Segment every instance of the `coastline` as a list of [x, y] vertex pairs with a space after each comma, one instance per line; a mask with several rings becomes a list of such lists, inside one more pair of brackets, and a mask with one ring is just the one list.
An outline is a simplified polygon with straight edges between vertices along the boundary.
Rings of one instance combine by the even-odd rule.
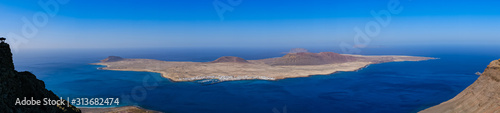
[[[145, 69], [109, 69], [105, 68], [110, 66], [108, 64], [96, 63], [90, 63], [90, 65], [96, 65], [107, 66], [105, 67], [100, 67], [96, 69], [100, 70], [104, 70], [119, 71], [127, 71], [142, 72], [148, 72], [157, 73], [161, 74], [162, 77], [166, 78], [168, 77], [163, 76], [166, 75], [166, 72], [156, 71]], [[172, 79], [169, 78], [171, 81]], [[175, 82], [177, 82], [176, 80]]]

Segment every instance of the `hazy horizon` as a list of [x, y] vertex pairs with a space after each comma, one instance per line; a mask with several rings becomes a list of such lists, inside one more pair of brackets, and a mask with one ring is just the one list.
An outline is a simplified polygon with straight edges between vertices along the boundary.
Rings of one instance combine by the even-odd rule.
[[[58, 3], [56, 13], [47, 13], [44, 6], [38, 3], [25, 0], [11, 1], [4, 1], [0, 3], [0, 13], [9, 18], [0, 18], [0, 32], [15, 48], [22, 49], [57, 48], [165, 48], [192, 47], [239, 47], [246, 48], [285, 47], [293, 48], [324, 47], [339, 49], [343, 46], [364, 48], [369, 47], [408, 45], [453, 45], [457, 46], [468, 45], [494, 45], [500, 42], [499, 25], [500, 15], [495, 9], [500, 3], [499, 1], [486, 0], [473, 2], [459, 1], [404, 0], [396, 1], [387, 0], [383, 2], [374, 0], [368, 1], [355, 0], [351, 1], [325, 1], [321, 0], [309, 1], [270, 1], [258, 0], [229, 3], [223, 0], [210, 0], [196, 1], [190, 0], [141, 2], [132, 0], [120, 2], [104, 1], [82, 1], [60, 0], [68, 3]], [[365, 26], [374, 25], [373, 22], [380, 27], [378, 32], [372, 33], [367, 42], [363, 40], [357, 44], [355, 40], [359, 35], [354, 28], [366, 31]], [[26, 28], [26, 21], [22, 18], [26, 18], [27, 22], [33, 24], [36, 31], [23, 32]], [[214, 6], [222, 6], [227, 9], [233, 9], [224, 12], [218, 11]], [[368, 30], [375, 30], [378, 28], [371, 26]], [[34, 22], [33, 17], [38, 17], [36, 21], [42, 22]], [[9, 36], [9, 34], [15, 34], [19, 36]], [[389, 19], [384, 14], [390, 14]], [[43, 21], [44, 17], [48, 21]]]

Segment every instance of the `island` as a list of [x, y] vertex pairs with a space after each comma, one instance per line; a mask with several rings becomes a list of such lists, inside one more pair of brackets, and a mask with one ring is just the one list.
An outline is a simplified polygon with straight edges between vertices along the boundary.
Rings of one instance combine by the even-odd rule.
[[191, 62], [169, 61], [165, 61], [150, 59], [128, 59], [115, 56], [111, 56], [103, 60], [99, 63], [92, 63], [95, 65], [105, 65], [101, 69], [106, 70], [129, 71], [141, 71], [161, 73], [162, 77], [168, 78], [173, 81], [185, 81], [208, 80], [230, 81], [239, 80], [249, 80], [253, 79], [268, 80], [275, 80], [288, 78], [305, 77], [313, 75], [325, 75], [341, 71], [353, 71], [358, 70], [372, 64], [390, 62], [413, 61], [420, 61], [424, 60], [435, 59], [430, 57], [402, 56], [391, 55], [383, 56], [367, 56], [359, 55], [341, 54], [330, 52], [311, 53], [304, 49], [293, 49], [292, 51], [281, 57], [255, 60], [246, 60], [240, 57], [228, 56], [224, 56], [210, 62]]

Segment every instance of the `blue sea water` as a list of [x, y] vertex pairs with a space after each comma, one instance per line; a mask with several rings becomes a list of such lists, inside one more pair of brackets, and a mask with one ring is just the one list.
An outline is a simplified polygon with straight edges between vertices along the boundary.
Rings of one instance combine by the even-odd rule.
[[[456, 46], [421, 47], [415, 46], [396, 47], [364, 48], [361, 54], [368, 55], [409, 55], [435, 57], [440, 59], [416, 62], [395, 62], [371, 65], [363, 69], [353, 72], [341, 72], [328, 75], [321, 75], [299, 78], [293, 78], [274, 81], [256, 80], [231, 81], [212, 84], [202, 84], [195, 82], [174, 82], [161, 77], [159, 73], [120, 71], [98, 70], [99, 65], [89, 65], [112, 55], [121, 56], [127, 58], [143, 58], [174, 61], [195, 61], [199, 62], [210, 61], [222, 56], [238, 56], [249, 60], [283, 56], [288, 48], [276, 49], [262, 49], [234, 48], [230, 49], [216, 48], [123, 49], [94, 50], [90, 49], [56, 50], [21, 50], [13, 55], [17, 71], [29, 71], [45, 82], [47, 88], [63, 98], [83, 98], [120, 98], [120, 106], [137, 105], [147, 109], [177, 113], [209, 112], [224, 113], [305, 113], [309, 112], [328, 113], [336, 112], [343, 113], [403, 113], [416, 112], [450, 99], [460, 92], [477, 79], [475, 72], [482, 72], [489, 62], [500, 58], [500, 53], [494, 52], [497, 47], [481, 46], [470, 47]], [[307, 48], [314, 52], [336, 50], [327, 48]], [[111, 106], [77, 106], [81, 107], [113, 107]]]

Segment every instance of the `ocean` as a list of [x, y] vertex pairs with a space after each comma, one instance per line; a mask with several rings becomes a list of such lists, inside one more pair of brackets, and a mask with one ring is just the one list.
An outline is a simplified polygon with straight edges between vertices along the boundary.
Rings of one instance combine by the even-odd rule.
[[[214, 60], [221, 56], [237, 56], [249, 60], [277, 57], [283, 56], [290, 48], [278, 48], [274, 49], [264, 48], [161, 48], [135, 49], [59, 49], [27, 50], [21, 49], [14, 53], [14, 61], [17, 71], [29, 71], [45, 82], [46, 88], [64, 98], [120, 98], [120, 105], [104, 106], [76, 106], [80, 107], [110, 107], [136, 105], [148, 109], [166, 112], [181, 113], [303, 113], [397, 113], [410, 113], [419, 111], [438, 104], [452, 98], [475, 81], [479, 77], [474, 73], [482, 72], [491, 61], [500, 58], [497, 47], [485, 46], [411, 46], [366, 48], [361, 50], [363, 55], [405, 55], [435, 57], [440, 59], [415, 62], [396, 62], [375, 64], [354, 72], [340, 72], [328, 75], [317, 75], [309, 77], [284, 79], [275, 81], [255, 80], [230, 81], [211, 84], [196, 82], [174, 82], [162, 77], [158, 73], [123, 71], [98, 70], [99, 65], [89, 65], [112, 55], [127, 58], [142, 58], [175, 61], [184, 61], [205, 62]], [[306, 48], [313, 52], [328, 51], [337, 51], [331, 48]]]

